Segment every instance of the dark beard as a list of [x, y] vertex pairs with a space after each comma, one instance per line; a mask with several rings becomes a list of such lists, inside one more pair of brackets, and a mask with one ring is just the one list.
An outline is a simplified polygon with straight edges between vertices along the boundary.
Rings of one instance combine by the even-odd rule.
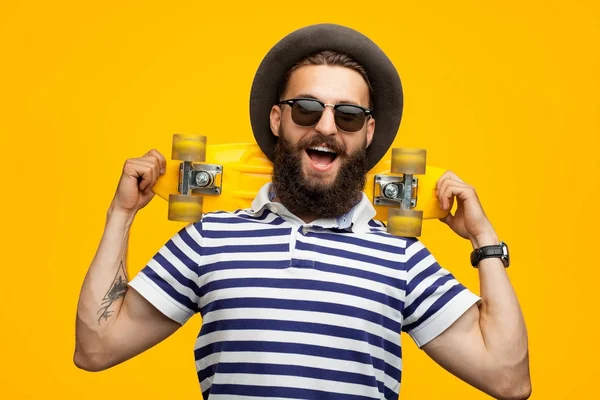
[[[290, 212], [299, 217], [334, 218], [342, 215], [350, 211], [352, 207], [360, 201], [365, 183], [368, 170], [366, 152], [366, 140], [363, 148], [350, 155], [346, 154], [345, 149], [338, 144], [333, 137], [318, 134], [307, 140], [301, 141], [295, 146], [285, 139], [284, 132], [280, 131], [279, 138], [275, 147], [273, 166], [273, 188], [279, 200]], [[322, 144], [326, 144], [339, 155], [341, 164], [334, 182], [328, 185], [315, 178], [311, 182], [304, 175], [302, 169], [301, 154], [309, 147]]]

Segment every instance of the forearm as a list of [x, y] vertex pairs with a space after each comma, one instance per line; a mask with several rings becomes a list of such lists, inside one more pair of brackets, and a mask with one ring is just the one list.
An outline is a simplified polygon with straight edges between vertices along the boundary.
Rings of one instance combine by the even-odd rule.
[[134, 216], [116, 210], [111, 207], [107, 214], [107, 218], [104, 232], [96, 254], [90, 266], [83, 283], [78, 304], [76, 322], [76, 338], [75, 363], [84, 365], [104, 356], [105, 346], [110, 329], [119, 314], [127, 288], [128, 280], [125, 261], [128, 244], [129, 229]]
[[[480, 294], [482, 301], [479, 308], [480, 314], [479, 321], [483, 340], [486, 348], [492, 358], [501, 369], [529, 379], [527, 332], [522, 312], [515, 292], [511, 284], [507, 272], [500, 258], [489, 258], [481, 260], [478, 267], [480, 283]], [[473, 247], [476, 248], [499, 243], [495, 235], [485, 235], [487, 237], [472, 241]]]

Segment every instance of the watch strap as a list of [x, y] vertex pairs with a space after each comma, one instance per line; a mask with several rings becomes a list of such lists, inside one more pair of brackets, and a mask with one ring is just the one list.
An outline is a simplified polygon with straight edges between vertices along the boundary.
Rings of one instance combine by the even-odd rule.
[[506, 255], [503, 242], [498, 245], [494, 245], [484, 246], [480, 248], [475, 249], [471, 254], [471, 265], [476, 268], [480, 261], [487, 258], [499, 258], [504, 259]]

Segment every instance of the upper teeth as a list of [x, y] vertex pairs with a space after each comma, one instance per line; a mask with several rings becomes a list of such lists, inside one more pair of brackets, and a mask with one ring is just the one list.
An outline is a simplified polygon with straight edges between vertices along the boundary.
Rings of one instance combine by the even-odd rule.
[[319, 146], [315, 146], [317, 147], [310, 147], [311, 150], [315, 150], [324, 152], [335, 153], [334, 151], [329, 149], [330, 148]]

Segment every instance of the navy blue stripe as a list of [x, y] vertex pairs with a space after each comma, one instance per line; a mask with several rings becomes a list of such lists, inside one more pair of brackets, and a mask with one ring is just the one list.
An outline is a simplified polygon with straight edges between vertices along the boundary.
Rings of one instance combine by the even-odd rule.
[[[391, 260], [388, 260], [372, 256], [362, 253], [362, 254], [340, 249], [336, 246], [326, 247], [328, 246], [323, 246], [312, 243], [307, 243], [299, 240], [297, 243], [298, 250], [312, 251], [320, 253], [339, 257], [347, 259], [359, 261], [386, 267], [396, 271], [401, 269], [402, 264], [394, 259], [393, 258], [398, 254], [389, 254]], [[363, 251], [369, 251], [370, 247], [364, 248], [363, 246]], [[373, 245], [372, 247], [377, 247]]]
[[[401, 297], [401, 291], [404, 291], [406, 286], [406, 281], [401, 279], [397, 279], [366, 270], [359, 269], [325, 263], [317, 261], [313, 261], [311, 268], [320, 271], [342, 275], [355, 277], [383, 284], [392, 287], [397, 295], [396, 297]], [[389, 297], [388, 305], [398, 310], [402, 305], [402, 301]]]
[[356, 395], [331, 393], [319, 390], [292, 388], [272, 386], [258, 386], [227, 384], [213, 384], [210, 390], [211, 394], [244, 396], [275, 397], [297, 399], [317, 399], [340, 400], [372, 400], [371, 397], [360, 396]]
[[203, 382], [206, 379], [214, 376], [217, 372], [217, 368], [219, 367], [220, 363], [218, 362], [216, 363], [211, 365], [201, 370], [197, 371], [197, 378], [199, 382]]
[[[392, 235], [386, 231], [382, 230], [381, 231], [372, 229], [370, 232], [370, 233], [374, 235], [383, 237], [388, 238], [395, 237], [397, 236]], [[408, 238], [403, 237], [399, 237], [397, 238], [407, 240]]]
[[251, 245], [231, 245], [208, 247], [204, 248], [203, 251], [204, 255], [214, 255], [223, 253], [227, 254], [232, 253], [260, 253], [264, 252], [269, 253], [280, 252], [284, 252], [287, 254], [289, 251], [289, 246], [287, 243], [281, 244], [260, 244], [256, 243]]
[[[200, 274], [201, 276], [208, 273], [225, 270], [236, 269], [282, 269], [289, 268], [290, 264], [290, 259], [282, 256], [282, 260], [276, 261], [257, 260], [259, 261], [252, 260], [244, 261], [246, 260], [230, 261], [221, 261], [200, 266]], [[213, 281], [208, 283], [212, 288], [218, 281]]]
[[[168, 273], [179, 283], [183, 286], [192, 290], [196, 296], [201, 296], [201, 290], [195, 281], [187, 278], [175, 267], [161, 254], [157, 253], [153, 259]], [[187, 267], [195, 273], [197, 272], [189, 266]], [[155, 276], [160, 280], [164, 279], [157, 275]]]
[[225, 238], [243, 238], [258, 237], [281, 236], [288, 236], [291, 232], [291, 228], [283, 228], [261, 229], [240, 230], [222, 231], [217, 231], [206, 229], [207, 227], [205, 225], [203, 232], [203, 237], [208, 238], [218, 238], [216, 239]]
[[[357, 277], [360, 278], [390, 286], [399, 291], [404, 291], [406, 287], [406, 280], [395, 278], [392, 276], [385, 275], [365, 269], [351, 268], [343, 265], [339, 265], [321, 262], [317, 260], [313, 260], [310, 268], [330, 273], [334, 273], [340, 275]], [[326, 252], [324, 251], [317, 254], [314, 258], [318, 259], [320, 254], [326, 254]], [[306, 246], [298, 246], [300, 247], [307, 247]]]
[[210, 218], [214, 215], [233, 215], [259, 220], [263, 220], [269, 215], [263, 212], [266, 210], [264, 208], [260, 214], [254, 212], [250, 209], [246, 208], [244, 209], [238, 209], [231, 211], [213, 211], [205, 214], [203, 218]]
[[364, 249], [373, 249], [385, 252], [390, 253], [390, 258], [395, 257], [404, 253], [405, 248], [400, 246], [402, 240], [399, 239], [397, 245], [382, 244], [376, 237], [371, 238], [371, 240], [351, 235], [336, 234], [320, 232], [312, 235], [314, 236], [328, 240], [350, 244], [358, 246]]
[[405, 247], [408, 248], [413, 244], [417, 242], [419, 240], [417, 239], [412, 237], [396, 236], [391, 234], [386, 231], [384, 231], [370, 230], [373, 235], [384, 237], [389, 239], [390, 238], [397, 238], [397, 239], [406, 241], [407, 243]]
[[441, 268], [438, 264], [434, 262], [433, 264], [423, 270], [411, 279], [410, 278], [409, 284], [407, 288], [406, 295], [408, 297], [418, 285], [424, 281], [424, 280], [436, 275], [439, 272], [441, 272]]
[[404, 320], [405, 319], [411, 316], [416, 310], [425, 300], [431, 296], [442, 286], [446, 283], [454, 278], [449, 274], [439, 277], [436, 281], [431, 284], [427, 285], [427, 287], [409, 306], [405, 308], [403, 316]]
[[[182, 229], [179, 233], [179, 235], [183, 242], [189, 247], [196, 253], [200, 255], [202, 255], [202, 248], [200, 243], [199, 243], [194, 239], [189, 234], [186, 229]], [[200, 225], [199, 228], [201, 229], [201, 224], [196, 224], [195, 223], [194, 228], [196, 228], [199, 234], [202, 231], [198, 230], [197, 225]]]
[[422, 249], [418, 251], [405, 262], [405, 267], [407, 271], [409, 271], [424, 259], [431, 255], [431, 254], [427, 248], [423, 247]]
[[[288, 343], [261, 341], [235, 341], [215, 342], [202, 347], [195, 350], [195, 359], [199, 360], [212, 354], [222, 352], [264, 352], [288, 354], [295, 354], [315, 356], [332, 359], [356, 362], [371, 365], [377, 370], [384, 371], [390, 376], [395, 378], [400, 375], [400, 370], [389, 364], [385, 363], [382, 359], [375, 357], [370, 354], [353, 350], [332, 348], [323, 346], [310, 344]], [[205, 335], [202, 331], [200, 336]]]
[[[384, 389], [384, 398], [387, 400], [398, 400], [399, 398], [399, 394], [390, 389], [386, 387]], [[400, 384], [401, 380], [401, 376], [400, 379], [398, 381]]]
[[285, 219], [277, 218], [272, 221], [266, 222], [261, 222], [266, 218], [262, 217], [247, 216], [237, 215], [233, 215], [230, 213], [231, 217], [212, 217], [208, 215], [202, 218], [202, 222], [206, 225], [210, 223], [243, 224], [247, 224], [253, 222], [257, 222], [261, 221], [260, 224], [263, 225], [267, 224], [276, 226], [285, 223]]
[[383, 349], [397, 357], [401, 357], [401, 352], [399, 344], [393, 343], [377, 335], [364, 331], [352, 328], [309, 322], [272, 320], [268, 319], [241, 319], [224, 320], [203, 324], [202, 331], [203, 334], [209, 334], [213, 332], [231, 330], [266, 330], [290, 332], [302, 332], [330, 336], [335, 339], [344, 338], [365, 342], [373, 346]]
[[239, 216], [228, 213], [223, 213], [229, 216], [223, 217], [214, 217], [207, 213], [202, 219], [203, 224], [207, 225], [211, 223], [240, 224], [246, 224], [250, 221], [244, 218], [240, 218]]
[[[218, 373], [241, 374], [274, 375], [314, 378], [335, 382], [341, 382], [362, 385], [370, 387], [377, 387], [377, 381], [374, 376], [367, 375], [351, 372], [338, 371], [313, 367], [292, 365], [280, 364], [250, 363], [235, 363], [221, 362], [197, 373], [200, 382], [214, 374], [216, 369]], [[277, 378], [272, 378], [276, 381]]]
[[[191, 259], [171, 240], [169, 240], [164, 247], [170, 251], [176, 259], [185, 265], [185, 267], [192, 272], [197, 275], [198, 273], [198, 265], [195, 261]], [[172, 267], [172, 264], [168, 262], [160, 252], [155, 255], [154, 259], [157, 261], [161, 260], [160, 264], [164, 266], [162, 260], [170, 266]], [[172, 268], [175, 270], [175, 267]]]
[[453, 298], [466, 288], [462, 285], [458, 283], [450, 289], [437, 299], [425, 313], [416, 321], [403, 327], [403, 330], [407, 332], [412, 330], [419, 326], [423, 322], [427, 320], [430, 316], [434, 314], [438, 311], [444, 306]]
[[[374, 301], [389, 306], [396, 310], [402, 310], [405, 304], [400, 300], [392, 298], [386, 294], [354, 286], [339, 283], [300, 279], [282, 279], [260, 278], [235, 278], [233, 279], [224, 279], [210, 282], [201, 287], [201, 292], [203, 296], [212, 291], [230, 288], [243, 288], [256, 287], [290, 289], [314, 290], [333, 293], [339, 293], [358, 297]], [[278, 262], [272, 262], [273, 266], [266, 266], [265, 268], [274, 268], [275, 265], [284, 263]], [[260, 268], [260, 263], [253, 265], [253, 268]]]
[[252, 220], [263, 221], [272, 214], [268, 213], [270, 212], [264, 212], [269, 210], [267, 209], [263, 209], [260, 214], [252, 212], [250, 212], [246, 209], [239, 209], [234, 211], [235, 215], [241, 218], [251, 219]]
[[334, 303], [321, 302], [304, 300], [271, 299], [257, 298], [233, 298], [213, 301], [199, 310], [204, 318], [208, 313], [219, 310], [245, 308], [260, 308], [267, 307], [271, 309], [292, 310], [327, 313], [346, 316], [365, 320], [381, 326], [393, 332], [400, 334], [401, 328], [401, 324], [381, 314], [361, 308]]
[[375, 220], [370, 220], [368, 223], [369, 226], [376, 227], [385, 227], [385, 224], [383, 222]]
[[145, 267], [141, 272], [147, 276], [151, 281], [157, 285], [170, 297], [177, 302], [191, 310], [198, 313], [198, 305], [190, 300], [188, 297], [183, 295], [178, 292], [168, 283], [161, 277], [149, 267]]

